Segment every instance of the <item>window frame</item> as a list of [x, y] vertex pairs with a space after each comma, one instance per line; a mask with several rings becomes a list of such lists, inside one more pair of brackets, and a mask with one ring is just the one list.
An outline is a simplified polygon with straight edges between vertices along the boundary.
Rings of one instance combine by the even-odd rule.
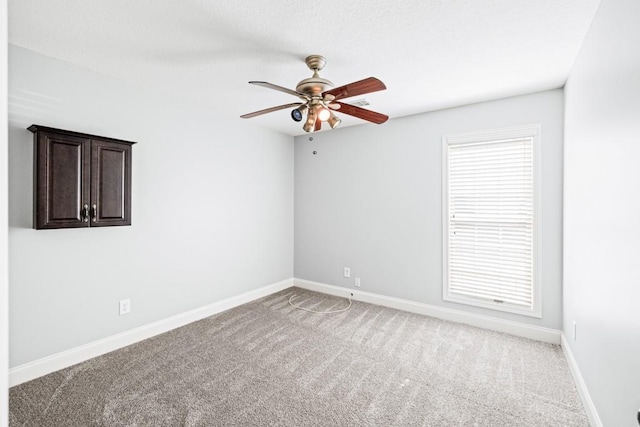
[[[529, 124], [519, 126], [449, 135], [442, 136], [442, 209], [443, 269], [443, 301], [452, 302], [538, 318], [542, 318], [541, 254], [541, 230], [540, 223], [542, 211], [541, 195], [541, 144], [542, 130], [540, 124]], [[464, 296], [449, 292], [449, 147], [453, 145], [470, 144], [502, 140], [515, 139], [519, 138], [532, 138], [533, 205], [532, 224], [532, 307], [525, 307]]]

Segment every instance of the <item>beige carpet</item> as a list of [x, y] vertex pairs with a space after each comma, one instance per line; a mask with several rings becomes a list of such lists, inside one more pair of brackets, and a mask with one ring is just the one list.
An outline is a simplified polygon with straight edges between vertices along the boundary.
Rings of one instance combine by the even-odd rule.
[[293, 288], [10, 389], [10, 426], [415, 426], [589, 426], [560, 347], [359, 302], [344, 313], [319, 315], [289, 307], [288, 300], [293, 293], [300, 296], [295, 302], [320, 310], [344, 307], [346, 300]]

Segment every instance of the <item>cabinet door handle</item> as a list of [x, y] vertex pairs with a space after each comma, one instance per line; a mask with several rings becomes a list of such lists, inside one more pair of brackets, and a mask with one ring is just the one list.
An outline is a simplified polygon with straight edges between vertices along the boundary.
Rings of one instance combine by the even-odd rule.
[[97, 206], [98, 205], [94, 204], [92, 206], [92, 222], [97, 222]]
[[84, 204], [83, 207], [81, 214], [81, 218], [83, 222], [88, 222], [89, 218], [89, 206], [88, 204]]

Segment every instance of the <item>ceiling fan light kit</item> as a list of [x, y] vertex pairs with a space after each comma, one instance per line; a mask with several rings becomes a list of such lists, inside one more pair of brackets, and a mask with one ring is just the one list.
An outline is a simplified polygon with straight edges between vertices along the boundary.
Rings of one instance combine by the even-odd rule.
[[319, 71], [323, 69], [327, 60], [321, 55], [310, 55], [305, 60], [306, 64], [313, 73], [312, 77], [304, 79], [298, 83], [295, 90], [290, 89], [270, 83], [261, 81], [250, 81], [249, 83], [286, 93], [299, 97], [303, 101], [273, 107], [242, 115], [241, 118], [250, 118], [288, 108], [295, 107], [291, 113], [292, 119], [297, 122], [301, 122], [306, 112], [307, 117], [302, 129], [308, 133], [321, 130], [322, 122], [326, 121], [333, 130], [341, 123], [341, 119], [334, 114], [333, 110], [365, 120], [373, 123], [380, 124], [388, 121], [388, 116], [383, 114], [361, 108], [357, 106], [340, 102], [340, 99], [366, 94], [386, 89], [386, 85], [376, 78], [371, 77], [335, 88], [332, 82], [319, 76]]

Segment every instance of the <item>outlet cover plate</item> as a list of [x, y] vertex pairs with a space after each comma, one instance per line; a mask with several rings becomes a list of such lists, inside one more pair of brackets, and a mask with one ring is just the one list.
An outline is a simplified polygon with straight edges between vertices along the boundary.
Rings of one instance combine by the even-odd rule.
[[126, 300], [121, 300], [119, 303], [119, 313], [120, 315], [124, 315], [130, 313], [131, 309], [131, 306], [130, 299], [124, 299]]

